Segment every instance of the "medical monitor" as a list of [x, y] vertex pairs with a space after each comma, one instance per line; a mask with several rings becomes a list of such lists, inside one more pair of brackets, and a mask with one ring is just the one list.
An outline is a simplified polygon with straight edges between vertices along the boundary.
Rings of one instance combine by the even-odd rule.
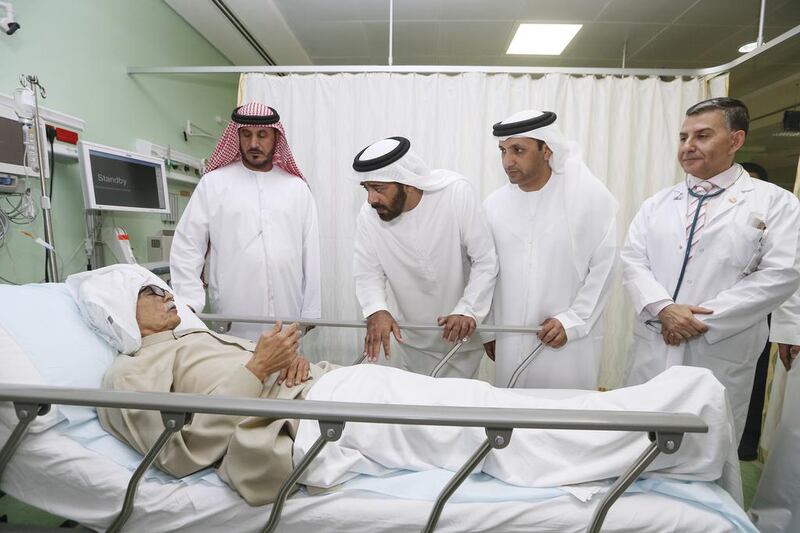
[[[0, 174], [8, 174], [20, 176], [27, 175], [38, 179], [39, 174], [30, 161], [25, 160], [25, 146], [23, 142], [23, 136], [22, 125], [18, 120], [13, 107], [4, 104], [0, 98]], [[44, 130], [43, 123], [41, 123], [42, 147], [46, 149], [47, 145], [43, 134]], [[49, 176], [48, 165], [44, 165], [45, 175]]]
[[82, 176], [82, 184], [86, 209], [169, 214], [169, 207], [166, 171], [163, 160], [129, 151], [122, 150], [84, 141], [79, 141], [79, 159]]

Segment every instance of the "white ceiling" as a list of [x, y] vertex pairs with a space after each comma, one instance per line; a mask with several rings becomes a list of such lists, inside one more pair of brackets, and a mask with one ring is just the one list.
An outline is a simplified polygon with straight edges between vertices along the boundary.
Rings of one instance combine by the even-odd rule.
[[[738, 46], [756, 40], [761, 0], [394, 0], [393, 61], [395, 65], [466, 65], [499, 66], [622, 67], [623, 47], [627, 47], [626, 68], [697, 68], [721, 65], [739, 57]], [[235, 65], [263, 65], [267, 62], [224, 15], [220, 3], [229, 9], [276, 65], [387, 65], [389, 49], [389, 0], [163, 0]], [[800, 37], [796, 37], [735, 69], [731, 74], [730, 94], [746, 100], [754, 118], [744, 156], [757, 161], [779, 176], [784, 185], [791, 186], [800, 150], [800, 138], [774, 137], [779, 130], [783, 108], [800, 103]], [[505, 56], [505, 51], [520, 22], [580, 23], [584, 25], [561, 56]], [[800, 0], [767, 0], [764, 35], [765, 42], [800, 24]]]
[[[462, 65], [608, 67], [621, 67], [623, 48], [627, 40], [626, 67], [675, 68], [707, 67], [725, 63], [739, 56], [738, 46], [756, 39], [761, 0], [394, 0], [394, 29], [393, 56], [395, 64], [426, 65]], [[222, 0], [278, 65], [382, 65], [387, 64], [389, 35], [389, 0]], [[211, 0], [164, 0], [236, 65], [261, 65], [265, 63]], [[504, 55], [519, 22], [556, 22], [585, 24], [561, 57]], [[765, 41], [800, 24], [800, 0], [768, 0], [765, 21]]]

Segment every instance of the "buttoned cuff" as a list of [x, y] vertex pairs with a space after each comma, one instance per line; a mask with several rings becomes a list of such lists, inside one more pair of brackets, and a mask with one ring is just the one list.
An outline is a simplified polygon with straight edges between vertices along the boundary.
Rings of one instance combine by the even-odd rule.
[[652, 315], [652, 318], [657, 318], [660, 312], [668, 306], [675, 302], [671, 299], [664, 299], [659, 301], [649, 304], [645, 306], [645, 310]]

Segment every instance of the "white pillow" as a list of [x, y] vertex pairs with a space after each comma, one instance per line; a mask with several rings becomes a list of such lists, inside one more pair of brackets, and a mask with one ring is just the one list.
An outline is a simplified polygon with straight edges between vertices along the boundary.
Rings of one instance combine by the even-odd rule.
[[[117, 352], [88, 327], [64, 284], [0, 285], [0, 325], [15, 342], [17, 349], [4, 351], [0, 368], [0, 382], [22, 379], [35, 380], [35, 375], [30, 372], [31, 366], [37, 373], [42, 383], [53, 386], [99, 388], [104, 374]], [[73, 424], [96, 417], [95, 409], [86, 407], [61, 406], [58, 411]], [[26, 361], [20, 363], [20, 349]]]
[[[137, 300], [141, 288], [148, 285], [155, 285], [174, 294], [171, 288], [160, 278], [148, 270], [136, 264], [115, 264], [95, 270], [70, 275], [65, 282], [82, 315], [88, 326], [120, 352], [129, 355], [141, 347], [141, 337], [136, 317]], [[176, 308], [182, 322], [176, 330], [206, 327], [180, 300], [175, 300]]]
[[[46, 385], [45, 381], [30, 361], [24, 351], [4, 329], [0, 326], [0, 382], [11, 384], [34, 385]], [[63, 419], [56, 406], [52, 406], [50, 411], [46, 414], [36, 418], [29, 427], [29, 431], [38, 432], [48, 429]], [[19, 421], [12, 402], [0, 402], [0, 422], [10, 428], [14, 428]]]
[[[47, 283], [16, 286], [0, 284], [0, 325], [5, 331], [5, 340], [0, 350], [0, 383], [21, 383], [84, 388], [100, 388], [103, 376], [118, 352], [86, 323], [66, 284]], [[71, 426], [97, 417], [95, 408], [74, 406], [59, 406], [60, 413], [57, 420], [68, 419]], [[185, 305], [178, 303], [178, 310], [182, 320], [179, 330], [205, 326]], [[10, 415], [16, 424], [17, 417], [12, 408]]]

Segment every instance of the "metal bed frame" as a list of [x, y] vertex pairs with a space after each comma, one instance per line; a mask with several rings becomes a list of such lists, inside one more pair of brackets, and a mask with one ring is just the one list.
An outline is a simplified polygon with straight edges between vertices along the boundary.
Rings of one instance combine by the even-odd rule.
[[[707, 433], [708, 426], [696, 415], [638, 412], [443, 407], [238, 398], [190, 394], [116, 391], [54, 387], [25, 387], [0, 385], [0, 401], [12, 402], [19, 421], [0, 452], [0, 476], [21, 442], [30, 424], [39, 416], [47, 414], [52, 404], [152, 410], [161, 412], [164, 430], [131, 476], [120, 512], [107, 531], [114, 533], [120, 531], [131, 515], [139, 482], [170, 437], [189, 423], [195, 413], [318, 420], [321, 435], [282, 485], [271, 510], [264, 532], [274, 531], [280, 519], [284, 504], [302, 474], [327, 443], [340, 439], [345, 422], [356, 422], [469, 427], [484, 427], [487, 438], [441, 491], [422, 531], [428, 533], [434, 531], [446, 503], [479, 462], [493, 449], [500, 450], [508, 445], [514, 429], [555, 429], [647, 432], [651, 442], [639, 457], [617, 480], [595, 510], [588, 532], [598, 533], [610, 507], [660, 453], [671, 454], [678, 451], [685, 433]], [[198, 314], [199, 318], [210, 324], [213, 331], [227, 332], [232, 322], [272, 324], [280, 320], [286, 323], [298, 322], [300, 326], [364, 328], [364, 321], [303, 320], [208, 314]], [[537, 333], [540, 327], [480, 325], [475, 331]], [[515, 371], [508, 386], [512, 388], [523, 371], [541, 352], [543, 344], [539, 342]], [[457, 341], [431, 373], [434, 378], [464, 343]], [[441, 331], [440, 325], [400, 324], [401, 329]], [[362, 356], [352, 364], [363, 362]]]
[[320, 436], [282, 485], [263, 531], [272, 532], [277, 526], [286, 500], [299, 478], [327, 443], [339, 440], [346, 422], [355, 422], [472, 427], [484, 427], [487, 438], [440, 492], [422, 532], [427, 533], [434, 531], [445, 504], [478, 463], [493, 449], [501, 450], [509, 444], [514, 429], [549, 429], [647, 432], [651, 442], [630, 467], [619, 477], [594, 511], [588, 533], [598, 533], [611, 506], [618, 498], [660, 453], [671, 454], [679, 450], [685, 433], [707, 433], [708, 427], [697, 415], [642, 412], [447, 407], [237, 398], [189, 394], [116, 391], [54, 387], [25, 387], [2, 385], [0, 389], [0, 401], [12, 402], [19, 420], [0, 453], [0, 476], [22, 440], [31, 422], [49, 411], [52, 404], [152, 410], [160, 411], [164, 424], [164, 431], [146, 454], [130, 479], [121, 510], [107, 532], [119, 532], [131, 515], [139, 481], [170, 437], [190, 421], [195, 413], [317, 420], [320, 426]]
[[[285, 324], [297, 323], [301, 327], [314, 326], [348, 328], [365, 328], [365, 321], [344, 321], [317, 319], [303, 319], [248, 316], [241, 316], [199, 313], [197, 317], [209, 324], [209, 328], [219, 333], [229, 332], [232, 322], [271, 324], [281, 321]], [[486, 332], [500, 332], [534, 334], [541, 331], [541, 327], [490, 325], [478, 325], [473, 333]], [[522, 362], [518, 365], [508, 383], [506, 388], [514, 388], [518, 379], [526, 368], [531, 364], [544, 348], [544, 344], [539, 342]], [[433, 369], [429, 375], [436, 378], [441, 370], [459, 350], [465, 342], [458, 340]], [[401, 330], [405, 329], [421, 331], [441, 331], [442, 327], [437, 325], [417, 324], [398, 324]], [[361, 364], [367, 355], [361, 355], [352, 364]]]

